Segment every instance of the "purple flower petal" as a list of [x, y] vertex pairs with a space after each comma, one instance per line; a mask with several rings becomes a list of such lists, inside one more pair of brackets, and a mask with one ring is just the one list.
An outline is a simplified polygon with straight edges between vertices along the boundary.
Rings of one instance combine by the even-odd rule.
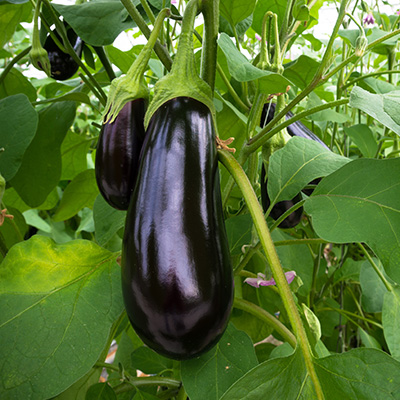
[[369, 12], [365, 18], [364, 17], [363, 23], [367, 25], [371, 25], [375, 23], [375, 20], [372, 14], [370, 13]]
[[255, 38], [259, 41], [261, 41], [262, 38], [261, 37], [259, 34], [255, 33]]
[[[246, 278], [244, 282], [250, 285], [251, 286], [258, 288], [261, 286], [269, 286], [276, 285], [275, 279], [271, 278], [270, 280], [266, 280], [266, 278], [264, 274], [260, 273], [257, 273], [257, 278]], [[295, 271], [290, 271], [285, 273], [286, 278], [288, 283], [290, 284], [294, 279], [296, 275]]]

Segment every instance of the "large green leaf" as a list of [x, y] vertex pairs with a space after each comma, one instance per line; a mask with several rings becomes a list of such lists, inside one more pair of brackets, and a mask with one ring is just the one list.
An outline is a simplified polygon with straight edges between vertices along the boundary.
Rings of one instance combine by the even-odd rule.
[[31, 13], [32, 7], [31, 3], [21, 4], [14, 4], [4, 3], [0, 5], [0, 27], [1, 25], [0, 34], [0, 48], [3, 48], [6, 43], [10, 40], [13, 35], [16, 28], [20, 22], [24, 21], [28, 21]]
[[14, 177], [21, 165], [24, 154], [35, 134], [38, 123], [38, 117], [37, 113], [31, 104], [28, 98], [23, 94], [13, 95], [0, 101], [0, 124], [2, 133], [0, 140], [0, 147], [4, 149], [0, 154], [0, 172], [7, 181]]
[[51, 400], [85, 400], [87, 391], [90, 387], [98, 382], [101, 374], [101, 368], [92, 368], [89, 372], [77, 381], [71, 386], [66, 390], [59, 395]]
[[283, 75], [297, 86], [302, 89], [303, 89], [310, 83], [316, 72], [319, 66], [319, 62], [310, 57], [305, 55], [301, 55], [300, 57], [292, 62], [285, 65], [285, 69]]
[[325, 240], [337, 243], [366, 242], [379, 258], [389, 276], [396, 282], [400, 282], [400, 239], [398, 233], [400, 229], [400, 183], [398, 178], [400, 174], [400, 158], [383, 160], [365, 159], [355, 160], [344, 166], [321, 182], [312, 195], [305, 203], [305, 209], [312, 217], [313, 226], [319, 236]]
[[121, 313], [123, 308], [120, 286], [120, 269], [113, 254], [88, 241], [78, 240], [57, 246], [49, 237], [35, 236], [29, 240], [15, 245], [9, 252], [0, 269], [0, 341], [8, 345], [1, 346], [0, 355], [0, 397], [11, 400], [30, 399], [46, 399], [60, 393], [88, 372], [97, 360], [106, 345], [112, 324]]
[[[294, 270], [301, 279], [304, 284], [298, 289], [298, 293], [302, 296], [307, 296], [311, 289], [313, 276], [313, 258], [307, 245], [290, 245], [286, 246], [277, 246], [277, 252], [282, 265], [285, 270]], [[272, 237], [274, 241], [289, 240], [295, 239], [278, 228], [272, 232]]]
[[173, 368], [173, 362], [171, 359], [161, 356], [151, 349], [145, 346], [141, 346], [133, 351], [131, 355], [131, 365], [135, 370], [139, 370], [147, 374], [158, 374], [165, 370]]
[[61, 102], [53, 104], [39, 112], [39, 122], [36, 134], [26, 151], [23, 158], [21, 166], [11, 182], [12, 185], [25, 203], [32, 207], [36, 207], [42, 204], [50, 193], [58, 183], [61, 175], [61, 158], [60, 147], [69, 128], [74, 121], [76, 105], [75, 102]]
[[[376, 272], [372, 267], [369, 261], [364, 261], [362, 264], [359, 276], [359, 280], [361, 288], [362, 293], [361, 300], [362, 307], [365, 312], [372, 313], [381, 313], [384, 301], [384, 297], [387, 290], [385, 286], [380, 278]], [[375, 259], [374, 260], [377, 266], [385, 276], [387, 279], [387, 277], [379, 260]]]
[[392, 291], [387, 291], [384, 296], [383, 308], [382, 313], [382, 320], [384, 331], [384, 335], [391, 354], [396, 359], [400, 361], [400, 337], [399, 333], [400, 319], [400, 287], [395, 286]]
[[99, 192], [96, 182], [94, 169], [87, 169], [79, 174], [69, 183], [64, 192], [59, 206], [53, 218], [54, 222], [66, 220], [72, 217], [85, 207], [93, 208], [94, 202]]
[[101, 195], [98, 195], [94, 202], [93, 211], [93, 215], [95, 227], [95, 236], [96, 240], [101, 246], [105, 246], [120, 229], [124, 227], [125, 223], [126, 215], [126, 211], [117, 210], [109, 205], [104, 199]]
[[205, 393], [207, 400], [218, 400], [225, 391], [231, 385], [239, 378], [252, 368], [258, 364], [253, 345], [249, 337], [243, 332], [238, 330], [230, 323], [227, 329], [219, 342], [212, 350], [201, 356], [191, 360], [182, 361], [181, 370], [182, 380], [186, 391], [191, 400], [204, 400]]
[[344, 127], [344, 131], [354, 142], [362, 153], [364, 157], [370, 158], [374, 158], [378, 148], [378, 144], [374, 137], [372, 132], [370, 128], [366, 125], [362, 124], [357, 124], [359, 125], [355, 125], [348, 127]]
[[229, 247], [232, 255], [242, 255], [242, 246], [250, 244], [251, 238], [251, 230], [253, 223], [250, 214], [244, 214], [242, 215], [235, 216], [226, 220], [225, 224], [229, 243]]
[[355, 85], [352, 90], [350, 96], [350, 106], [359, 109], [363, 111], [399, 135], [400, 135], [400, 120], [398, 111], [400, 106], [400, 93], [396, 91], [383, 94], [373, 94]]
[[[383, 399], [392, 400], [400, 398], [400, 363], [382, 351], [373, 349], [359, 348], [348, 352], [315, 360], [314, 363], [317, 375], [326, 399], [332, 400], [355, 399]], [[221, 400], [257, 400], [265, 398], [272, 400], [292, 399], [307, 400], [316, 398], [314, 389], [305, 367], [300, 350], [296, 350], [293, 355], [283, 358], [277, 358], [263, 363], [249, 372], [230, 387], [226, 393], [222, 396]]]
[[254, 8], [256, 1], [254, 0], [220, 0], [220, 12], [222, 16], [234, 26], [241, 21], [250, 16]]
[[317, 142], [300, 137], [292, 137], [282, 149], [275, 152], [270, 158], [268, 173], [268, 193], [271, 200], [271, 204], [284, 200], [290, 200], [303, 188], [314, 179], [328, 175], [350, 161], [345, 157], [340, 156], [330, 151]]
[[[133, 26], [132, 22], [128, 17], [128, 13], [121, 3], [117, 1], [104, 0], [95, 0], [88, 2], [69, 6], [58, 4], [53, 5], [56, 10], [61, 14], [82, 40], [91, 45], [96, 46], [102, 46], [112, 44], [120, 32]], [[133, 3], [137, 4], [138, 0]]]
[[62, 163], [62, 167], [61, 180], [70, 180], [72, 179], [81, 172], [87, 169], [87, 154], [89, 150], [92, 141], [82, 136], [72, 132], [68, 132], [63, 142], [61, 147]]
[[288, 85], [291, 85], [291, 82], [281, 75], [276, 73], [262, 70], [252, 65], [240, 51], [236, 47], [228, 35], [222, 32], [217, 42], [227, 58], [228, 66], [230, 74], [239, 82], [244, 82], [259, 79], [260, 89], [266, 93], [270, 93], [285, 92]]

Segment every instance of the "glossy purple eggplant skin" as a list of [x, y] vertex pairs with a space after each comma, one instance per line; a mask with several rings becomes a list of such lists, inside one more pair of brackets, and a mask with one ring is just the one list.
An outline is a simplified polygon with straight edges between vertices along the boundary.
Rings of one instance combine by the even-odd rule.
[[225, 229], [221, 199], [214, 126], [210, 110], [203, 103], [188, 97], [178, 97], [164, 103], [151, 118], [144, 143], [138, 179], [127, 215], [122, 250], [122, 284], [125, 307], [132, 326], [145, 344], [160, 354], [175, 359], [186, 359], [194, 357], [208, 350], [217, 343], [227, 325], [233, 301], [233, 276], [228, 242]]
[[[43, 47], [48, 53], [51, 69], [51, 75], [54, 79], [63, 81], [72, 77], [78, 70], [79, 66], [73, 58], [67, 53], [65, 53], [59, 48], [50, 35], [48, 35]], [[74, 49], [79, 58], [81, 57], [84, 43], [80, 37], [79, 38], [72, 28], [68, 27], [67, 30], [67, 36]], [[54, 33], [62, 44], [62, 39], [55, 31]]]
[[95, 163], [95, 170], [97, 185], [104, 199], [113, 207], [119, 210], [127, 210], [130, 202], [139, 168], [139, 159], [141, 150], [145, 135], [144, 124], [144, 117], [147, 106], [147, 100], [143, 99], [137, 99], [127, 103], [118, 114], [114, 122], [104, 124], [100, 133], [97, 147]]
[[[275, 204], [269, 214], [275, 221], [295, 204], [302, 200], [301, 194], [297, 194], [293, 199], [281, 201]], [[287, 229], [295, 227], [300, 221], [302, 217], [303, 211], [303, 207], [300, 207], [283, 220], [278, 226], [280, 228]], [[268, 195], [267, 188], [267, 181], [265, 175], [265, 170], [264, 165], [262, 165], [260, 181], [261, 191], [261, 196], [262, 204], [264, 212], [266, 212], [270, 205], [270, 199]]]
[[[317, 136], [300, 121], [296, 121], [292, 124], [286, 128], [290, 136], [297, 136], [316, 141], [329, 150], [329, 147]], [[267, 124], [273, 119], [275, 111], [276, 105], [275, 103], [266, 103], [263, 108], [261, 119], [261, 126], [265, 126]], [[292, 118], [295, 115], [291, 112], [286, 113], [286, 119]]]

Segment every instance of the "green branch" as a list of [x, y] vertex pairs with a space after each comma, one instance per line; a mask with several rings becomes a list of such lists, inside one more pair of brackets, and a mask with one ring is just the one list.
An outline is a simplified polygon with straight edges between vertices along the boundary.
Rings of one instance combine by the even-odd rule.
[[248, 301], [235, 297], [233, 307], [239, 309], [248, 313], [267, 323], [269, 326], [273, 327], [275, 331], [279, 334], [290, 344], [292, 348], [296, 348], [296, 339], [292, 332], [274, 316], [265, 310], [258, 306]]
[[27, 55], [28, 55], [31, 49], [31, 45], [23, 50], [17, 55], [8, 63], [3, 71], [0, 76], [0, 85], [2, 84], [7, 75], [11, 70], [16, 63], [17, 63], [23, 58]]
[[[133, 20], [147, 39], [149, 39], [151, 32], [149, 28], [131, 0], [120, 0], [126, 9]], [[170, 71], [172, 66], [172, 61], [170, 56], [166, 48], [158, 41], [157, 41], [154, 47], [154, 50], [160, 60], [168, 71]]]
[[360, 243], [358, 243], [358, 246], [366, 257], [377, 274], [385, 286], [388, 291], [392, 292], [393, 288], [382, 272], [376, 264], [365, 247]]

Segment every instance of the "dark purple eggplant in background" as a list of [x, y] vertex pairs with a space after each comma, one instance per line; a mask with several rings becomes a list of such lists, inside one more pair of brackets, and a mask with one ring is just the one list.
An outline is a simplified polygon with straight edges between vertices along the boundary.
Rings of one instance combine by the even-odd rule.
[[[72, 77], [78, 70], [79, 66], [76, 62], [68, 53], [64, 53], [57, 45], [54, 41], [50, 34], [48, 35], [43, 46], [43, 47], [48, 53], [51, 69], [51, 77], [58, 80], [66, 80]], [[84, 43], [80, 37], [78, 37], [71, 27], [67, 27], [67, 35], [70, 42], [79, 58], [81, 57], [83, 49]], [[56, 31], [53, 32], [62, 44], [62, 40]]]
[[139, 167], [139, 157], [145, 135], [144, 124], [144, 117], [147, 106], [147, 100], [143, 99], [137, 99], [126, 103], [119, 113], [113, 123], [105, 123], [102, 128], [98, 142], [95, 162], [96, 180], [100, 191], [105, 200], [113, 207], [120, 210], [127, 210], [132, 193], [134, 188]]
[[176, 359], [186, 359], [194, 357], [208, 350], [217, 343], [228, 323], [233, 300], [233, 275], [222, 209], [214, 125], [210, 109], [200, 101], [187, 97], [177, 97], [161, 105], [153, 115], [148, 126], [141, 156], [139, 175], [127, 214], [122, 255], [122, 284], [125, 307], [132, 326], [145, 344], [162, 355]]
[[[317, 136], [301, 122], [298, 120], [293, 123], [286, 128], [290, 136], [296, 136], [305, 138], [313, 140], [319, 143], [326, 148], [329, 149], [329, 147]], [[265, 126], [273, 119], [275, 111], [276, 105], [275, 103], [266, 103], [264, 106], [261, 118], [261, 127]], [[286, 113], [286, 120], [291, 118], [295, 115], [291, 112]]]

